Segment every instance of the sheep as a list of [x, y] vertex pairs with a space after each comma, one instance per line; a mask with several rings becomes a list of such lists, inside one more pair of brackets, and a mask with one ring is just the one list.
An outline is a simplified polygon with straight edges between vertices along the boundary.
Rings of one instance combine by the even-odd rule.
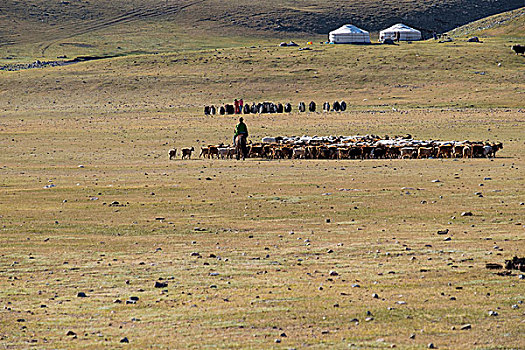
[[176, 157], [177, 150], [174, 148], [175, 149], [170, 149], [169, 152], [169, 159], [172, 160], [173, 158], [177, 158]]
[[190, 147], [192, 148], [182, 148], [181, 151], [182, 155], [182, 159], [189, 158], [187, 159], [191, 159], [191, 155], [194, 150], [194, 147]]

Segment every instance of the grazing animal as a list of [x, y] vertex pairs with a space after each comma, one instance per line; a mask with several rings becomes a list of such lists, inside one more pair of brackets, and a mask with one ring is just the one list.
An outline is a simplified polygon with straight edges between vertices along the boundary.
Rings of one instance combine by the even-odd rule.
[[351, 149], [347, 148], [339, 147], [337, 150], [337, 158], [340, 159], [348, 159], [349, 157], [349, 150]]
[[317, 159], [329, 159], [330, 157], [330, 151], [327, 146], [323, 145], [317, 147]]
[[210, 113], [211, 115], [215, 115], [216, 113], [216, 108], [213, 104], [210, 108]]
[[304, 102], [300, 102], [298, 106], [299, 113], [300, 112], [305, 112], [306, 109], [305, 104]]
[[200, 152], [199, 157], [202, 157], [207, 158], [209, 155], [209, 147], [201, 147], [201, 151]]
[[225, 106], [226, 112], [226, 114], [231, 115], [231, 114], [235, 114], [235, 106], [230, 104], [226, 104]]
[[225, 159], [232, 158], [233, 152], [234, 152], [234, 148], [230, 147], [218, 147], [217, 150], [218, 154], [218, 158]]
[[464, 145], [461, 145], [457, 144], [459, 145], [454, 145], [452, 154], [454, 158], [461, 158], [463, 155], [463, 151]]
[[314, 101], [311, 101], [309, 104], [309, 111], [311, 112], [315, 112], [316, 110], [316, 105]]
[[293, 151], [292, 158], [295, 159], [305, 159], [305, 149], [303, 148], [294, 148]]
[[240, 134], [236, 136], [235, 141], [235, 148], [236, 158], [238, 161], [241, 157], [244, 161], [248, 154], [248, 151], [246, 145], [247, 144], [246, 139], [246, 135], [244, 134]]
[[334, 111], [339, 112], [340, 110], [340, 103], [337, 101], [336, 100], [333, 104], [333, 107]]
[[208, 158], [213, 158], [215, 156], [217, 158], [219, 158], [218, 146], [210, 145], [208, 145]]
[[519, 45], [514, 45], [511, 47], [512, 49], [516, 54], [517, 55], [521, 54], [525, 54], [525, 46]]
[[194, 150], [194, 147], [190, 147], [192, 148], [182, 148], [181, 151], [182, 155], [182, 159], [189, 158], [187, 159], [191, 159], [191, 155]]
[[259, 144], [253, 144], [251, 148], [249, 153], [249, 157], [263, 157], [263, 146]]
[[386, 149], [381, 147], [374, 147], [372, 150], [371, 154], [371, 158], [380, 159], [385, 158], [386, 154]]
[[170, 149], [169, 152], [169, 159], [171, 160], [176, 157], [177, 150], [175, 149]]
[[469, 145], [465, 145], [463, 148], [463, 158], [472, 158], [472, 147]]
[[451, 158], [452, 156], [453, 146], [451, 145], [440, 145], [438, 148], [437, 158], [438, 157], [447, 158]]
[[503, 148], [503, 144], [501, 142], [499, 143], [495, 143], [491, 145], [492, 149], [492, 151], [491, 155], [494, 159], [495, 158], [496, 152], [501, 149]]
[[402, 147], [400, 150], [401, 157], [402, 159], [411, 158], [415, 158], [417, 155], [417, 148], [413, 147]]
[[271, 156], [272, 159], [283, 159], [284, 157], [283, 153], [281, 148], [274, 148], [272, 153]]
[[390, 158], [391, 159], [400, 158], [401, 154], [400, 149], [400, 147], [396, 146], [391, 146], [387, 148], [386, 153], [386, 157]]
[[361, 159], [370, 159], [373, 151], [373, 147], [369, 146], [361, 146]]
[[284, 107], [284, 112], [289, 113], [292, 111], [292, 105], [290, 103], [286, 103]]
[[222, 105], [219, 109], [219, 114], [221, 115], [225, 115], [226, 111], [225, 107], [223, 106]]
[[418, 148], [418, 152], [417, 159], [428, 158], [432, 156], [433, 156], [433, 148], [431, 147], [420, 147]]
[[325, 102], [323, 105], [323, 111], [325, 112], [329, 112], [330, 110], [330, 106], [329, 102]]
[[341, 101], [340, 104], [340, 109], [341, 111], [345, 111], [347, 107], [347, 105], [345, 101]]
[[277, 106], [277, 113], [283, 113], [284, 109], [284, 105], [283, 107], [282, 103], [278, 103]]
[[290, 159], [292, 157], [293, 153], [293, 149], [292, 147], [288, 147], [285, 146], [281, 147], [282, 154], [284, 159]]
[[471, 157], [476, 158], [478, 158], [483, 157], [484, 149], [484, 145], [480, 143], [475, 143], [477, 144], [473, 144], [472, 147]]
[[245, 105], [244, 105], [243, 109], [243, 113], [246, 114], [250, 114], [251, 110], [250, 106], [247, 104]]
[[210, 108], [209, 106], [205, 106], [204, 109], [204, 114], [207, 115], [205, 116], [210, 115]]
[[351, 159], [357, 159], [362, 157], [362, 149], [358, 146], [354, 146], [349, 149], [348, 157]]

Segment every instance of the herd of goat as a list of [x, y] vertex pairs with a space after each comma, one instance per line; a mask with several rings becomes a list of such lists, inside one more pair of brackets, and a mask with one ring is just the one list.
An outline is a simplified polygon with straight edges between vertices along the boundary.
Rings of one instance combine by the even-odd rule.
[[[248, 145], [248, 158], [285, 159], [412, 159], [435, 158], [483, 158], [495, 157], [497, 151], [504, 147], [501, 143], [494, 143], [474, 141], [456, 141], [416, 140], [409, 136], [392, 138], [386, 137], [382, 138], [374, 135], [364, 136], [345, 136], [311, 137], [307, 136], [297, 137], [264, 137], [260, 143], [253, 143]], [[232, 159], [235, 155], [235, 147], [221, 144], [201, 147], [199, 156], [203, 158]], [[194, 147], [181, 149], [182, 159], [191, 158]], [[170, 149], [169, 154], [170, 159], [176, 158], [177, 149]]]
[[[239, 109], [234, 105], [230, 104], [226, 104], [222, 106], [216, 107], [213, 105], [204, 107], [204, 114], [208, 116], [217, 114], [221, 115], [244, 114], [255, 114], [278, 113], [292, 113], [292, 107], [291, 103], [282, 104], [282, 103], [267, 102], [255, 103], [242, 105]], [[331, 106], [329, 102], [324, 102], [322, 106], [324, 112], [335, 111], [335, 112], [344, 111], [347, 109], [347, 105], [345, 101], [335, 101]], [[308, 105], [308, 112], [315, 112], [317, 108], [316, 102], [312, 101]], [[307, 105], [303, 102], [298, 103], [298, 112], [306, 112]]]

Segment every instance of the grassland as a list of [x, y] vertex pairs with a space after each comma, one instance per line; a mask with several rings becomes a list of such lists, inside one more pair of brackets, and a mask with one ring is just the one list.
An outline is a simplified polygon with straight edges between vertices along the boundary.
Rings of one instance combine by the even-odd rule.
[[[524, 282], [516, 275], [500, 276], [484, 268], [487, 262], [501, 263], [512, 256], [524, 256], [524, 112], [523, 58], [510, 53], [508, 36], [482, 37], [483, 43], [466, 43], [462, 37], [443, 45], [433, 41], [393, 46], [333, 46], [314, 44], [309, 51], [275, 47], [271, 39], [223, 38], [225, 49], [202, 48], [158, 54], [141, 54], [55, 68], [0, 73], [0, 345], [5, 348], [311, 348], [376, 348], [425, 349], [430, 342], [440, 349], [524, 349]], [[202, 105], [228, 102], [237, 97], [251, 100], [310, 101], [345, 99], [351, 107], [346, 113], [246, 116], [252, 140], [268, 135], [411, 134], [418, 138], [503, 141], [504, 147], [496, 159], [452, 160], [280, 161], [248, 160], [244, 162], [197, 159], [168, 161], [167, 149], [230, 141], [235, 117], [203, 117]], [[167, 288], [154, 288], [159, 278], [169, 283]], [[136, 304], [124, 303], [132, 296], [140, 297]], [[447, 228], [447, 236], [436, 232]], [[460, 216], [470, 210], [474, 216]], [[127, 336], [129, 344], [119, 342]]]
[[250, 0], [225, 1], [221, 0], [133, 0], [125, 1], [81, 0], [67, 1], [29, 0], [25, 1], [5, 0], [0, 5], [0, 64], [49, 60], [66, 55], [71, 58], [81, 55], [125, 55], [141, 53], [171, 52], [181, 50], [238, 46], [247, 41], [259, 41], [296, 38], [304, 40], [325, 40], [328, 32], [346, 23], [352, 23], [375, 33], [395, 23], [403, 22], [420, 29], [427, 38], [434, 32], [441, 33], [478, 19], [491, 15], [523, 7], [522, 0], [484, 1], [473, 6], [470, 0], [422, 0], [415, 2], [411, 0], [381, 1], [373, 0], [351, 1], [333, 0], [327, 1], [297, 0], [255, 2]]

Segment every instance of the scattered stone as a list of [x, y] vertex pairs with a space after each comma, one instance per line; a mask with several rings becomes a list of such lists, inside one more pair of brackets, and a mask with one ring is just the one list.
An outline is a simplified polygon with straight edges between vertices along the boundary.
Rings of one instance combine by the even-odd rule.
[[120, 342], [121, 343], [129, 343], [129, 341], [127, 337], [125, 337], [121, 339]]
[[192, 257], [200, 257], [200, 253], [196, 252], [193, 252], [189, 255]]
[[500, 264], [494, 263], [486, 263], [486, 268], [489, 269], [501, 269], [504, 267]]
[[76, 333], [70, 330], [70, 331], [67, 332], [66, 336], [75, 336], [76, 334]]
[[448, 237], [443, 240], [445, 241], [451, 241], [451, 239], [452, 238]]
[[519, 309], [519, 305], [515, 304], [513, 306], [512, 304], [512, 309]]
[[331, 219], [327, 218], [326, 221], [326, 223], [330, 223], [331, 221]]
[[365, 320], [365, 322], [370, 322], [374, 320], [374, 318], [372, 317], [367, 317]]
[[138, 301], [139, 299], [140, 298], [136, 296], [132, 296], [128, 299], [134, 301]]
[[437, 233], [439, 235], [444, 235], [449, 233], [449, 229], [445, 229], [443, 230], [438, 230]]
[[88, 296], [83, 292], [78, 292], [77, 295], [77, 297], [84, 298]]
[[330, 270], [329, 275], [332, 276], [338, 276], [339, 275], [336, 271], [332, 270]]
[[436, 348], [434, 344], [433, 343], [429, 343], [428, 346], [429, 349], [435, 349]]
[[411, 334], [409, 337], [409, 339], [415, 339], [416, 335], [415, 337], [415, 334]]
[[469, 211], [465, 212], [463, 212], [462, 211], [461, 216], [473, 216], [473, 213]]
[[287, 337], [286, 332], [285, 334], [284, 332], [279, 335], [282, 337]]
[[279, 339], [275, 339], [274, 342], [277, 343], [281, 343], [281, 340]]
[[351, 287], [354, 288], [360, 288], [360, 285], [358, 284], [352, 284]]
[[166, 288], [168, 287], [168, 283], [166, 282], [162, 282], [156, 281], [154, 287], [157, 288]]
[[374, 293], [372, 294], [372, 298], [377, 298], [375, 299], [379, 298], [378, 294]]
[[434, 183], [437, 183], [442, 182], [438, 179], [433, 180], [430, 182]]
[[327, 252], [329, 254], [335, 252], [331, 249], [328, 249]]
[[460, 327], [462, 328], [459, 329], [464, 330], [470, 330], [472, 328], [471, 324], [466, 324]]
[[118, 303], [118, 304], [122, 303], [122, 300], [118, 299], [116, 299], [112, 302], [114, 303]]
[[490, 310], [488, 314], [490, 315], [488, 316], [497, 316], [499, 315], [498, 312]]

